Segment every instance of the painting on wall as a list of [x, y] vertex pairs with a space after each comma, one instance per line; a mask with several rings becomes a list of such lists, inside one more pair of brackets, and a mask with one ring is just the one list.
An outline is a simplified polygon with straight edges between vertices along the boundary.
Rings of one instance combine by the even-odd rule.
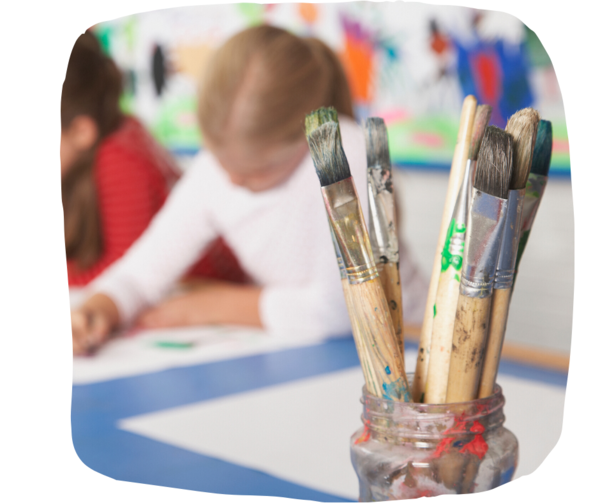
[[550, 59], [538, 37], [523, 23], [509, 14], [459, 7], [430, 5], [422, 3], [383, 3], [354, 2], [329, 4], [235, 4], [178, 8], [144, 13], [97, 24], [93, 29], [105, 49], [122, 69], [126, 84], [121, 106], [142, 119], [159, 140], [177, 156], [193, 156], [202, 146], [202, 135], [195, 118], [196, 94], [207, 62], [214, 50], [231, 35], [249, 26], [266, 23], [287, 29], [298, 35], [319, 37], [332, 47], [343, 62], [351, 87], [357, 117], [380, 116], [388, 125], [392, 160], [400, 167], [421, 169], [449, 169], [455, 145], [461, 104], [465, 95], [474, 94], [479, 102], [492, 105], [494, 112], [490, 123], [501, 128], [515, 111], [528, 106], [536, 108], [543, 118], [553, 122], [554, 142], [551, 175], [570, 175], [570, 161], [565, 116], [557, 79]]

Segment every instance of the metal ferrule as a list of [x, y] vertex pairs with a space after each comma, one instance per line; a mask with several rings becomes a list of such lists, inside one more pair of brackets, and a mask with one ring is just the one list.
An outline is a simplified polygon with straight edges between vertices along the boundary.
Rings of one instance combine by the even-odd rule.
[[512, 288], [515, 272], [515, 267], [520, 236], [520, 231], [522, 212], [525, 193], [525, 188], [518, 190], [510, 190], [508, 200], [506, 214], [506, 220], [504, 226], [501, 246], [496, 271], [496, 275], [494, 285], [494, 289], [508, 289]]
[[399, 251], [396, 230], [395, 204], [390, 170], [377, 166], [368, 168], [367, 180], [369, 211], [369, 233], [373, 254], [377, 262], [382, 263], [392, 262], [397, 264], [399, 260]]
[[342, 258], [341, 253], [331, 222], [329, 222], [329, 226], [333, 244], [335, 251], [341, 278], [343, 280], [347, 278], [345, 266]]
[[532, 225], [543, 194], [546, 186], [548, 177], [542, 175], [530, 174], [528, 178], [523, 206], [523, 213], [521, 227], [521, 231], [531, 230]]
[[502, 233], [506, 215], [507, 200], [490, 195], [474, 188], [467, 223], [465, 250], [465, 254], [462, 271], [460, 287], [460, 294], [467, 297], [484, 298], [492, 294], [494, 279], [502, 238]]
[[365, 282], [378, 277], [377, 269], [374, 261], [370, 243], [361, 209], [352, 177], [350, 177], [335, 183], [321, 188], [326, 208], [345, 268], [349, 283], [354, 284]]

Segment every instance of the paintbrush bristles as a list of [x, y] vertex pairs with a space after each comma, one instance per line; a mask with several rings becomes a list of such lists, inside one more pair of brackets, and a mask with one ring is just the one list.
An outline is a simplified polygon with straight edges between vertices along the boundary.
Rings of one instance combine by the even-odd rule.
[[471, 140], [469, 154], [469, 158], [473, 161], [477, 160], [483, 136], [490, 119], [492, 111], [492, 107], [489, 105], [477, 105], [473, 127]]
[[525, 108], [512, 115], [507, 124], [506, 131], [513, 137], [513, 172], [511, 177], [510, 190], [519, 190], [525, 188], [531, 167], [532, 157], [536, 140], [539, 120], [539, 115], [537, 111], [531, 108]]
[[390, 170], [391, 166], [388, 139], [387, 129], [383, 120], [378, 117], [367, 118], [363, 129], [365, 136], [367, 148], [367, 165], [370, 167], [377, 167]]
[[478, 163], [473, 184], [474, 188], [491, 195], [504, 199], [508, 198], [509, 185], [512, 171], [513, 151], [512, 136], [506, 132], [494, 126], [488, 126], [485, 131], [482, 141], [478, 159]]
[[531, 169], [530, 173], [543, 176], [548, 176], [550, 166], [552, 151], [553, 134], [552, 133], [552, 125], [550, 121], [540, 120], [538, 127], [537, 136], [534, 149]]
[[327, 122], [317, 128], [308, 135], [308, 143], [314, 165], [322, 187], [335, 183], [348, 178], [351, 176], [349, 165], [341, 143], [341, 137], [337, 123], [333, 122]]
[[332, 122], [339, 123], [338, 117], [338, 113], [334, 107], [322, 107], [306, 115], [305, 120], [305, 132], [307, 136], [311, 133], [318, 127], [327, 122]]

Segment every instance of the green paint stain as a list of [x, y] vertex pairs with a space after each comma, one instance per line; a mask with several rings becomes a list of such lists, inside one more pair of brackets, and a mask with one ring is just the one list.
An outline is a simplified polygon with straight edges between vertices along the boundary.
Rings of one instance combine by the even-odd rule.
[[194, 342], [186, 342], [166, 341], [157, 341], [152, 344], [156, 347], [168, 349], [188, 349], [194, 346]]
[[[451, 265], [456, 271], [461, 271], [464, 251], [464, 242], [461, 246], [460, 254], [452, 255], [450, 251], [450, 245], [453, 237], [459, 234], [464, 234], [466, 231], [466, 225], [457, 225], [455, 219], [452, 219], [449, 225], [443, 250], [442, 249], [441, 271], [442, 273], [448, 270]], [[460, 281], [459, 276], [456, 280]]]
[[436, 304], [434, 304], [433, 309], [433, 317], [435, 318], [437, 313], [437, 309]]

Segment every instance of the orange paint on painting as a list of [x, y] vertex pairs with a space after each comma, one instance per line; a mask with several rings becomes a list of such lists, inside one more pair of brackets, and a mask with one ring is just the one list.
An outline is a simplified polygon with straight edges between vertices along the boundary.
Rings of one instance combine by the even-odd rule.
[[300, 17], [309, 24], [313, 24], [317, 20], [318, 16], [318, 9], [315, 4], [307, 3], [300, 3], [298, 5]]
[[363, 103], [370, 102], [372, 95], [371, 77], [373, 72], [373, 50], [370, 44], [366, 41], [358, 40], [351, 36], [345, 36], [345, 50], [342, 57], [349, 81], [353, 98]]

